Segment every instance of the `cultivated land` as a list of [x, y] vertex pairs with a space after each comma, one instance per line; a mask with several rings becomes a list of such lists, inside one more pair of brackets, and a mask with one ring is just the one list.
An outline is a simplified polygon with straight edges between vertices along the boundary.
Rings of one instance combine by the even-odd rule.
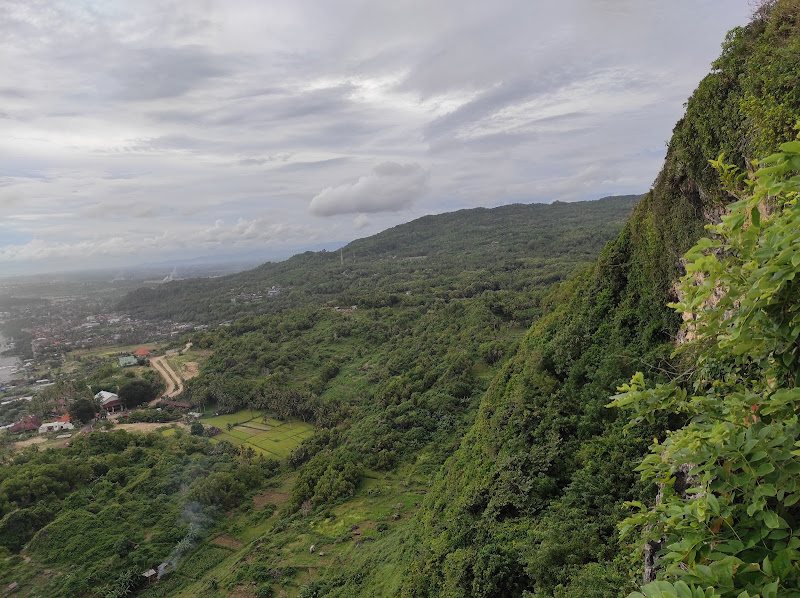
[[[264, 455], [283, 460], [290, 452], [304, 440], [314, 435], [314, 427], [310, 424], [295, 420], [291, 420], [283, 422], [276, 419], [266, 412], [244, 410], [235, 413], [207, 418], [200, 420], [204, 425], [215, 426], [224, 431], [215, 437], [211, 441], [227, 440], [236, 446], [247, 446]], [[230, 423], [231, 429], [227, 430]]]
[[[257, 568], [268, 559], [272, 564], [263, 571], [264, 578], [273, 588], [273, 595], [291, 598], [300, 594], [303, 588], [344, 568], [371, 568], [382, 555], [400, 555], [409, 541], [410, 524], [426, 493], [426, 481], [412, 473], [408, 467], [392, 473], [367, 471], [353, 496], [347, 503], [331, 508], [324, 515], [310, 518], [286, 518], [282, 509], [296, 480], [294, 473], [273, 481], [274, 487], [255, 495], [253, 509], [236, 513], [220, 522], [190, 558], [182, 562], [165, 582], [140, 594], [144, 598], [167, 595], [189, 598], [208, 594], [212, 587], [229, 587], [223, 596], [257, 596], [258, 585], [241, 582], [238, 572], [244, 566]], [[402, 578], [402, 563], [390, 557], [379, 568], [375, 589], [392, 594], [399, 589]]]

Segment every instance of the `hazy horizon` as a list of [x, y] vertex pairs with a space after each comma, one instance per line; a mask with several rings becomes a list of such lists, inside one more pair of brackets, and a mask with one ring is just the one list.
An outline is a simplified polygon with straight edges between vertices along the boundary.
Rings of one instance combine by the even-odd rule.
[[474, 3], [302, 2], [123, 3], [25, 2], [8, 0], [1, 25], [3, 62], [0, 210], [0, 276], [230, 256], [262, 251], [266, 259], [363, 237], [424, 215], [477, 206], [593, 199], [648, 190], [663, 161], [666, 142], [689, 94], [709, 69], [727, 29], [747, 23], [751, 9], [747, 0], [661, 3], [650, 0], [575, 0], [539, 7], [524, 2]]

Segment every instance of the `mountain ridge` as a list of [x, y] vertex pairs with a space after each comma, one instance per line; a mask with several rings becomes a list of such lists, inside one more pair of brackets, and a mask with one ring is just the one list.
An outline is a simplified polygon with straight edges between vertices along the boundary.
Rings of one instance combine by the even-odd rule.
[[[518, 268], [520, 260], [548, 259], [549, 255], [558, 255], [572, 263], [588, 262], [621, 225], [624, 218], [641, 196], [607, 196], [597, 201], [550, 204], [515, 204], [493, 208], [474, 208], [420, 218], [348, 244], [336, 251], [305, 252], [280, 262], [268, 262], [250, 270], [212, 280], [196, 279], [171, 282], [157, 287], [144, 287], [129, 294], [119, 302], [118, 308], [143, 317], [180, 319], [207, 323], [229, 319], [243, 313], [256, 313], [316, 302], [334, 301], [344, 305], [356, 303], [354, 295], [365, 291], [356, 280], [379, 276], [381, 281], [376, 290], [405, 293], [417, 267], [403, 262], [403, 258], [425, 257], [425, 268], [442, 270], [445, 277], [455, 280], [463, 269], [503, 267]], [[265, 293], [273, 286], [286, 288], [271, 303], [247, 308], [231, 306], [230, 301], [239, 295]], [[527, 245], [533, 235], [538, 239], [535, 246]], [[313, 288], [312, 277], [324, 281]]]

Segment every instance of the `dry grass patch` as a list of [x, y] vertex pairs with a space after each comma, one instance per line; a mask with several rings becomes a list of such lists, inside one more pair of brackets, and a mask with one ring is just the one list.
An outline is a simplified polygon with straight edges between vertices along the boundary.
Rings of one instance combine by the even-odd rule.
[[252, 586], [241, 585], [234, 588], [228, 596], [228, 598], [256, 598], [257, 596], [255, 590]]
[[253, 497], [255, 510], [261, 510], [268, 504], [272, 504], [279, 506], [289, 501], [291, 497], [291, 495], [287, 493], [273, 492], [260, 492]]
[[199, 364], [196, 362], [188, 362], [185, 363], [181, 372], [179, 373], [183, 376], [184, 380], [187, 380], [196, 377], [199, 373]]
[[230, 534], [224, 533], [211, 540], [211, 543], [221, 547], [228, 548], [233, 550], [237, 550], [241, 549], [245, 544]]

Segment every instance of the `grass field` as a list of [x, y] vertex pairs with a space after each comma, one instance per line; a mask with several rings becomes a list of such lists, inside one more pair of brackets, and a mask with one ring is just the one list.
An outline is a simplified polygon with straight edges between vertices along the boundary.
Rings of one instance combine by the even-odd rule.
[[137, 350], [141, 348], [146, 348], [152, 351], [158, 350], [164, 343], [155, 342], [133, 345], [113, 345], [97, 347], [90, 349], [75, 349], [69, 353], [69, 357], [85, 357], [89, 356], [102, 357], [110, 357], [119, 354], [128, 355], [132, 354]]
[[[192, 348], [179, 354], [166, 356], [166, 360], [172, 368], [182, 379], [186, 380], [197, 375], [200, 366], [211, 354], [211, 350], [197, 350]], [[187, 369], [187, 365], [194, 367], [191, 369]]]
[[[274, 458], [282, 459], [288, 456], [293, 449], [305, 439], [313, 435], [315, 429], [312, 425], [302, 422], [293, 420], [282, 422], [270, 417], [265, 412], [244, 410], [233, 414], [204, 418], [200, 421], [205, 425], [213, 425], [224, 431], [220, 434], [214, 437], [215, 441], [226, 440], [237, 446], [249, 446], [258, 452]], [[233, 428], [227, 429], [229, 423]]]

